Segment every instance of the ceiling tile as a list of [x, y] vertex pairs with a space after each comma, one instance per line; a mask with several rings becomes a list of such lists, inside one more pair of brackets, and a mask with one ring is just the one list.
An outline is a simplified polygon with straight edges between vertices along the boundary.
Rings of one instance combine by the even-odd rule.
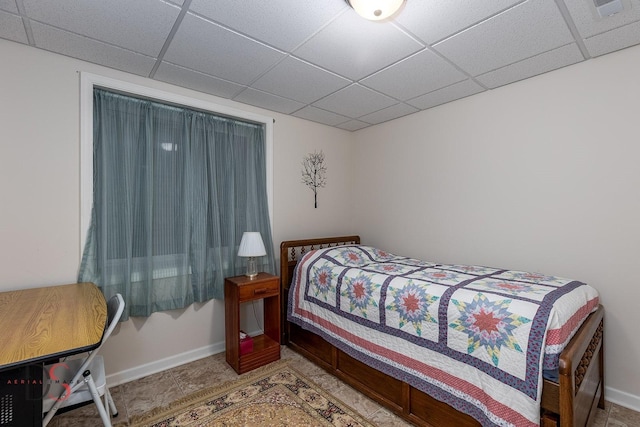
[[407, 102], [409, 104], [419, 109], [423, 110], [475, 94], [486, 90], [470, 79], [442, 89], [437, 90], [428, 94], [417, 97]]
[[134, 1], [124, 0], [94, 1], [60, 0], [52, 1], [30, 0], [23, 0], [25, 11], [30, 18], [46, 24], [121, 47], [130, 50], [150, 56], [157, 57], [180, 11], [179, 7], [157, 0], [138, 0]]
[[383, 109], [373, 113], [360, 117], [359, 120], [363, 121], [370, 124], [377, 124], [392, 120], [397, 118], [417, 112], [419, 110], [413, 107], [403, 103], [399, 103], [392, 106]]
[[0, 10], [2, 10], [10, 12], [16, 14], [18, 14], [18, 10], [16, 5], [15, 0], [0, 0]]
[[231, 98], [247, 87], [191, 70], [184, 68], [166, 62], [162, 62], [153, 78], [158, 80], [189, 88], [198, 91], [225, 98]]
[[573, 43], [541, 54], [490, 72], [479, 76], [475, 79], [489, 88], [494, 88], [527, 78], [550, 71], [579, 62], [583, 61], [584, 57], [576, 44]]
[[124, 71], [139, 75], [148, 76], [155, 63], [156, 59], [97, 41], [32, 21], [31, 26], [36, 46], [47, 50]]
[[193, 0], [190, 6], [190, 10], [246, 35], [260, 40], [277, 48], [285, 50], [291, 50], [300, 44], [342, 11], [349, 7], [341, 0], [325, 1], [257, 0], [215, 0]]
[[166, 61], [246, 86], [267, 70], [285, 57], [283, 53], [228, 30], [187, 12], [164, 57]]
[[347, 117], [343, 116], [312, 106], [307, 106], [293, 113], [294, 116], [332, 126], [351, 120]]
[[436, 50], [455, 63], [464, 70], [474, 76], [485, 73], [573, 42], [574, 40], [553, 0], [537, 0], [523, 3], [433, 46]]
[[293, 57], [288, 57], [270, 70], [256, 81], [251, 86], [255, 88], [302, 102], [309, 103], [315, 101], [340, 89], [349, 85], [350, 81]]
[[339, 128], [350, 131], [356, 131], [365, 128], [369, 126], [369, 124], [356, 120], [351, 120], [349, 121], [341, 124], [337, 126]]
[[280, 97], [257, 90], [250, 88], [248, 88], [233, 98], [233, 100], [247, 104], [286, 114], [290, 114], [304, 106], [305, 105], [296, 101]]
[[609, 17], [601, 18], [597, 13], [594, 5], [591, 0], [565, 0], [565, 3], [579, 32], [583, 38], [588, 38], [598, 34], [604, 33], [617, 27], [623, 26], [640, 20], [640, 0], [622, 0], [625, 7], [624, 11]]
[[315, 106], [332, 111], [350, 118], [357, 118], [395, 104], [396, 101], [386, 96], [373, 91], [357, 84], [354, 84], [331, 95], [315, 103]]
[[0, 37], [10, 40], [26, 44], [28, 41], [22, 19], [18, 16], [8, 13], [0, 11]]
[[592, 57], [599, 56], [608, 53], [640, 43], [640, 22], [636, 22], [596, 35], [585, 40], [585, 44], [589, 53]]
[[361, 84], [384, 93], [400, 100], [406, 100], [452, 84], [468, 77], [430, 50], [426, 49], [389, 67], [361, 81]]
[[366, 20], [360, 17], [352, 11], [348, 11], [332, 22], [300, 47], [294, 51], [294, 55], [314, 64], [345, 77], [355, 80], [363, 78], [385, 67], [422, 49], [422, 45], [390, 23], [379, 23]]
[[407, 1], [404, 10], [397, 16], [396, 21], [427, 44], [432, 44], [454, 34], [479, 22], [522, 1], [523, 0], [502, 0], [480, 1], [458, 0], [420, 0], [416, 1]]

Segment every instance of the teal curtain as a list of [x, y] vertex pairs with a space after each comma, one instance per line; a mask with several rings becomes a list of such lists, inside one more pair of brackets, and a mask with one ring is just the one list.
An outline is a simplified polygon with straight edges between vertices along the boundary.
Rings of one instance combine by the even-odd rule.
[[266, 183], [266, 145], [263, 125], [96, 89], [94, 93], [93, 202], [91, 221], [78, 278], [79, 282], [95, 282], [108, 297], [121, 292], [126, 302], [125, 320], [129, 316], [148, 316], [154, 312], [180, 308], [214, 298], [222, 299], [224, 278], [245, 273], [245, 260], [236, 256], [243, 231], [260, 231], [268, 254], [258, 259], [260, 270], [275, 274], [275, 262], [268, 210]]

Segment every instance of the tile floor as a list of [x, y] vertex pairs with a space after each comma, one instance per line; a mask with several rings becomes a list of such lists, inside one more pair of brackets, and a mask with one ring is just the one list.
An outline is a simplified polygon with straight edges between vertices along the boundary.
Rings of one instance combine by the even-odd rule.
[[[153, 408], [167, 405], [171, 402], [200, 389], [235, 379], [239, 376], [225, 361], [224, 353], [212, 356], [111, 388], [112, 395], [120, 414], [114, 421], [124, 420], [131, 416], [143, 413]], [[410, 425], [342, 382], [289, 349], [283, 346], [282, 359], [291, 359], [291, 365], [313, 381], [356, 410], [376, 426], [385, 427], [409, 426]], [[608, 402], [605, 409], [599, 411], [594, 427], [640, 427], [640, 413]], [[94, 405], [88, 405], [55, 416], [49, 426], [54, 427], [63, 427], [98, 426], [102, 425]]]

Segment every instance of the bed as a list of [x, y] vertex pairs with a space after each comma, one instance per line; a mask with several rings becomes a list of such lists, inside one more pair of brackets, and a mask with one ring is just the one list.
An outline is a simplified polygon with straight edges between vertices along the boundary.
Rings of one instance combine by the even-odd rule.
[[[480, 267], [436, 264], [394, 255], [360, 244], [359, 236], [336, 237], [286, 241], [281, 243], [282, 342], [350, 385], [415, 425], [451, 426], [503, 425], [588, 426], [595, 417], [597, 407], [604, 408], [603, 339], [603, 308], [594, 289], [582, 283], [554, 277]], [[490, 300], [493, 304], [508, 301], [525, 312], [508, 318], [505, 337], [496, 345], [495, 337], [477, 334], [473, 340], [468, 317], [461, 308]], [[379, 299], [358, 300], [358, 295], [347, 293], [363, 283], [378, 289]], [[323, 283], [308, 284], [305, 275], [326, 278], [342, 287], [326, 290]], [[520, 301], [511, 285], [527, 284], [527, 297]], [[399, 313], [398, 302], [411, 300], [414, 311]], [[429, 285], [426, 302], [415, 299], [422, 285]], [[447, 359], [438, 359], [444, 347]], [[382, 285], [373, 285], [380, 278]]]

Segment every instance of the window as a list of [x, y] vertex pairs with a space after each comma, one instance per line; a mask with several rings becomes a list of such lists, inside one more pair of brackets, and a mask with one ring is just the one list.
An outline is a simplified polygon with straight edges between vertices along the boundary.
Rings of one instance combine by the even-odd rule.
[[229, 111], [210, 112], [216, 106], [118, 82], [83, 75], [82, 193], [84, 248], [79, 280], [97, 282], [107, 297], [116, 293], [124, 294], [129, 315], [146, 316], [153, 312], [184, 307], [194, 302], [222, 297], [222, 287], [225, 276], [240, 274], [244, 270], [235, 254], [243, 231], [261, 231], [268, 253], [263, 266], [264, 271], [275, 272], [271, 231], [271, 119], [253, 116], [246, 118], [230, 117]]

